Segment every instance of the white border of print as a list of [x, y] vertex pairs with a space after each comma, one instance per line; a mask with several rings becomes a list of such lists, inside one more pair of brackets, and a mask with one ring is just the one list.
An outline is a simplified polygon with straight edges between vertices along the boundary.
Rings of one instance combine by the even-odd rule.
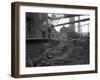
[[[95, 70], [95, 26], [94, 28], [95, 24], [95, 11], [93, 10], [81, 9], [65, 8], [55, 8], [51, 7], [53, 8], [49, 7], [51, 8], [47, 7], [41, 7], [33, 6], [35, 7], [29, 6], [20, 6], [20, 14], [19, 12], [20, 16], [20, 30], [19, 28], [20, 32], [20, 41], [19, 45], [20, 43], [19, 50], [20, 48], [19, 54], [20, 58], [18, 59], [20, 59], [19, 64], [20, 65], [19, 68], [20, 69], [19, 72], [21, 74], [33, 74], [48, 73], [63, 72], [67, 72], [80, 71], [84, 71]], [[30, 67], [26, 68], [26, 55], [24, 54], [26, 54], [25, 50], [26, 52], [25, 48], [26, 50], [25, 45], [26, 47], [25, 40], [25, 32], [26, 34], [25, 30], [26, 32], [25, 28], [26, 30], [25, 15], [26, 17], [25, 13], [28, 12], [32, 12], [36, 13], [34, 12], [38, 13], [36, 12], [41, 13], [59, 13], [70, 14], [74, 13], [72, 14], [83, 14], [90, 15], [90, 27], [91, 25], [90, 32], [90, 64], [84, 65], [72, 65], [60, 66], [56, 66], [40, 67]]]

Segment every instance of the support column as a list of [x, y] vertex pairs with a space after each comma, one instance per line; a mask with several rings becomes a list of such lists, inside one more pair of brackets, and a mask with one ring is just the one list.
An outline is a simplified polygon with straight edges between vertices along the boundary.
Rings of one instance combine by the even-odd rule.
[[[69, 24], [70, 27], [72, 31], [75, 31], [75, 23], [71, 23], [73, 24]], [[69, 22], [74, 22], [75, 21], [75, 17], [71, 17], [70, 19], [69, 17]]]
[[[81, 26], [79, 21], [78, 24], [78, 33], [80, 34], [82, 30], [81, 31]], [[78, 20], [80, 20], [80, 16], [78, 16]]]

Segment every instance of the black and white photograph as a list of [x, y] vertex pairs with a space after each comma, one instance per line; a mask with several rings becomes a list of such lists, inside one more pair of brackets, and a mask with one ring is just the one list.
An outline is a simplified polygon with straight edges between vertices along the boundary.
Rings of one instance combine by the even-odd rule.
[[69, 65], [74, 65], [89, 64], [89, 48], [90, 30], [89, 32], [90, 24], [90, 15], [72, 14], [66, 14], [48, 13], [38, 13], [26, 12], [26, 67], [27, 67], [52, 66]]
[[97, 73], [97, 7], [93, 6], [70, 5], [47, 4], [37, 3], [17, 2], [13, 3], [12, 4], [12, 76], [17, 77], [30, 77], [49, 76], [64, 75], [75, 74], [96, 73]]

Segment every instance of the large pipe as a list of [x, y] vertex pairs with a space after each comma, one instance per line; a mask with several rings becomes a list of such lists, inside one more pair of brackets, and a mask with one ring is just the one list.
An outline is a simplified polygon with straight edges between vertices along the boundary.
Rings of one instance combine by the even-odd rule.
[[76, 23], [79, 22], [89, 21], [91, 19], [89, 18], [85, 18], [87, 19], [76, 20], [78, 21], [69, 22], [61, 24], [55, 25], [53, 26], [55, 27], [63, 25]]

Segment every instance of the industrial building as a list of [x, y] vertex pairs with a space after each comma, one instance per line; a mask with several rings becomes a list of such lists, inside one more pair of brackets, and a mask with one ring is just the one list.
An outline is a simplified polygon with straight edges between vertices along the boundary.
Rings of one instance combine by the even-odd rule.
[[[90, 17], [89, 15], [75, 14], [67, 14], [49, 13], [28, 13], [27, 11], [26, 16], [26, 67], [41, 66], [47, 66], [64, 65], [70, 65], [85, 64], [89, 64], [89, 31], [90, 23], [89, 25]], [[80, 54], [79, 52], [80, 50]], [[83, 54], [83, 58], [82, 56]]]

